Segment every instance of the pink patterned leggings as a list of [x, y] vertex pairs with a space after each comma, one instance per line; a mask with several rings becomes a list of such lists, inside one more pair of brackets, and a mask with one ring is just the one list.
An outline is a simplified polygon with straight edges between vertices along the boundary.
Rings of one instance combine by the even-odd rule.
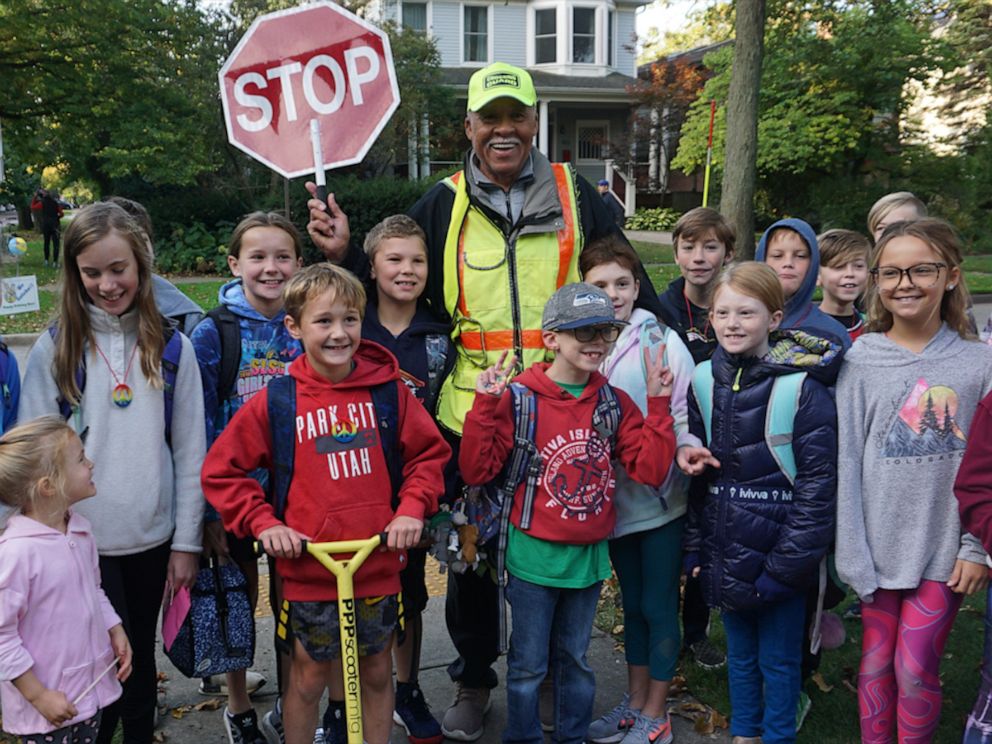
[[873, 603], [862, 603], [863, 643], [858, 685], [861, 736], [863, 744], [888, 744], [896, 732], [898, 744], [922, 744], [931, 741], [939, 722], [942, 698], [939, 676], [940, 658], [963, 597], [954, 593], [942, 582], [924, 580], [916, 590], [876, 590]]

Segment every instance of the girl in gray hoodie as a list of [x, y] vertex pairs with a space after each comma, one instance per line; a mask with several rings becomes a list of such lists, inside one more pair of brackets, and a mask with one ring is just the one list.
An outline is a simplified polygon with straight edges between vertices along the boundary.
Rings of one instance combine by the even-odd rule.
[[980, 400], [992, 389], [992, 349], [971, 338], [966, 312], [968, 297], [960, 267], [962, 250], [952, 227], [938, 220], [924, 219], [890, 225], [876, 244], [872, 259], [868, 333], [860, 337], [848, 353], [837, 384], [839, 455], [836, 567], [862, 600], [863, 644], [858, 688], [862, 742], [890, 742], [897, 731], [899, 741], [930, 742], [937, 728], [941, 703], [939, 661], [963, 596], [982, 589], [988, 582], [984, 550], [976, 538], [962, 531], [952, 487], [964, 451], [971, 420]]

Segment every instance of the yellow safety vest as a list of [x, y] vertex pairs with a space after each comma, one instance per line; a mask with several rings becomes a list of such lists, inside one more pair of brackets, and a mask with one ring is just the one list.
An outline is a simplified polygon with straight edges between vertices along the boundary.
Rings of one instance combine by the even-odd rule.
[[464, 173], [460, 172], [444, 181], [456, 193], [444, 249], [444, 288], [445, 306], [453, 321], [452, 337], [456, 351], [454, 368], [442, 385], [436, 406], [439, 423], [459, 434], [474, 400], [476, 380], [480, 372], [496, 362], [504, 350], [517, 355], [518, 371], [546, 358], [540, 328], [545, 303], [563, 284], [579, 281], [578, 260], [583, 242], [573, 171], [566, 165], [552, 164], [554, 183], [562, 209], [562, 219], [558, 225], [542, 232], [513, 233], [509, 238], [480, 210], [470, 206]]

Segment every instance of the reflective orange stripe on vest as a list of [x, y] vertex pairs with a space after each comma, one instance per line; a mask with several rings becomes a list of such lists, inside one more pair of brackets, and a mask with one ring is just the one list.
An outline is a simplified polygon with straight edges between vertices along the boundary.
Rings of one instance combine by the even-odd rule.
[[[462, 332], [457, 338], [465, 350], [476, 351], [493, 351], [512, 350], [514, 346], [514, 335], [512, 329], [503, 331], [473, 332]], [[528, 349], [542, 349], [544, 345], [541, 330], [525, 330], [521, 333], [523, 348]]]

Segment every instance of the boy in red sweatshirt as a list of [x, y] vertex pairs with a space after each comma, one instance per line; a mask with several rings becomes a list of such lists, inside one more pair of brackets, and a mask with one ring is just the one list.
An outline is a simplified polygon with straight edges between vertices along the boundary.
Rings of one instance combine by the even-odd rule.
[[[507, 596], [514, 612], [508, 659], [507, 690], [508, 719], [503, 742], [543, 742], [538, 712], [538, 689], [549, 668], [549, 645], [554, 647], [553, 665], [555, 742], [582, 742], [587, 734], [595, 693], [595, 677], [587, 662], [586, 653], [602, 581], [610, 575], [607, 541], [615, 523], [613, 458], [619, 459], [633, 479], [657, 487], [663, 483], [674, 456], [675, 442], [669, 404], [673, 374], [663, 365], [663, 348], [655, 359], [645, 358], [649, 405], [646, 422], [635, 403], [621, 390], [609, 388], [606, 378], [597, 371], [624, 323], [615, 319], [611, 300], [601, 288], [581, 283], [563, 286], [547, 303], [542, 320], [544, 345], [555, 354], [553, 363], [536, 363], [513, 381], [514, 389], [506, 394], [507, 374], [513, 364], [504, 358], [478, 376], [474, 406], [466, 418], [459, 463], [466, 484], [482, 485], [495, 479], [514, 450], [515, 396], [532, 394], [537, 412], [533, 441], [542, 466], [539, 481], [529, 496], [523, 482], [512, 497], [506, 543]], [[620, 409], [614, 432], [603, 426], [602, 413], [610, 396]]]
[[379, 345], [360, 339], [366, 296], [360, 282], [345, 269], [321, 263], [294, 274], [284, 290], [287, 330], [302, 343], [305, 353], [292, 364], [288, 373], [295, 381], [295, 441], [292, 478], [282, 520], [251, 473], [258, 468], [272, 470], [274, 464], [268, 412], [268, 387], [243, 406], [213, 445], [204, 462], [202, 480], [205, 495], [220, 514], [226, 529], [241, 537], [255, 536], [275, 561], [291, 610], [290, 626], [295, 636], [289, 686], [282, 702], [286, 744], [310, 744], [313, 740], [320, 696], [334, 675], [341, 676], [336, 584], [319, 562], [301, 555], [301, 540], [334, 541], [365, 538], [385, 530], [390, 551], [373, 552], [355, 576], [358, 633], [364, 713], [364, 737], [369, 744], [386, 744], [392, 727], [393, 694], [390, 651], [398, 614], [399, 573], [405, 562], [404, 550], [418, 543], [425, 515], [435, 512], [443, 481], [442, 469], [451, 452], [426, 410], [401, 382], [398, 386], [397, 442], [403, 462], [403, 482], [394, 513], [392, 489], [371, 387], [400, 380], [396, 359]]

